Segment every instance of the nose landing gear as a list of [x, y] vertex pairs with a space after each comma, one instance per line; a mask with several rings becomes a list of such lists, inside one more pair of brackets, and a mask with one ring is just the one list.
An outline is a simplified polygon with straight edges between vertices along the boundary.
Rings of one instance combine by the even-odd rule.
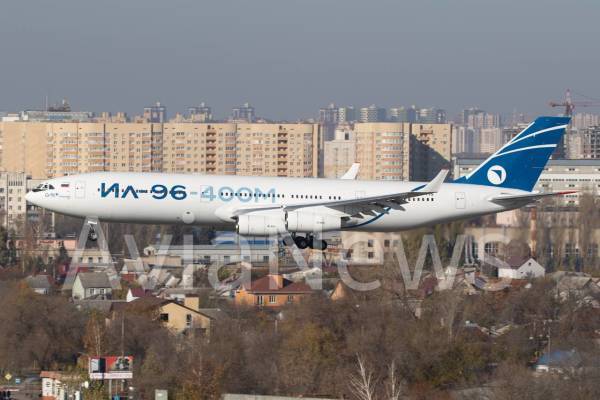
[[94, 242], [98, 240], [98, 235], [96, 231], [95, 230], [93, 225], [90, 225], [90, 229], [88, 233], [88, 240]]

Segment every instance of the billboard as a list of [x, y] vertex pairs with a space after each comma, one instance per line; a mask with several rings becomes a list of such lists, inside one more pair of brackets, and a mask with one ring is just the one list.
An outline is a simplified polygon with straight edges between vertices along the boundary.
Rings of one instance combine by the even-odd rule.
[[101, 357], [90, 357], [89, 362], [89, 375], [91, 380], [118, 379], [132, 379], [133, 363], [133, 356], [103, 356]]

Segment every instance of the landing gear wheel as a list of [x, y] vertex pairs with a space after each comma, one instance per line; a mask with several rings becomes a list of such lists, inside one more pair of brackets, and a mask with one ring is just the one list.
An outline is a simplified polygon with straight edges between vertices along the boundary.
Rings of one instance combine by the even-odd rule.
[[98, 235], [92, 226], [91, 228], [90, 226], [90, 230], [88, 233], [88, 240], [93, 242], [97, 241], [98, 237]]
[[309, 247], [312, 249], [320, 250], [323, 251], [327, 249], [327, 242], [323, 240], [319, 240], [314, 238], [315, 237], [311, 237], [309, 241]]
[[294, 241], [296, 245], [299, 249], [305, 249], [309, 246], [309, 242], [305, 237], [301, 236], [296, 236], [294, 239]]

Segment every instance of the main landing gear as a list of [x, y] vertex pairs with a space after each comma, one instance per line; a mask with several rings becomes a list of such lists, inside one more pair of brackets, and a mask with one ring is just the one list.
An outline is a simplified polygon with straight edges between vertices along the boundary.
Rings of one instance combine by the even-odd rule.
[[325, 250], [327, 247], [327, 242], [323, 240], [316, 239], [311, 235], [305, 236], [307, 237], [301, 236], [293, 236], [294, 242], [299, 249], [305, 249], [308, 247], [312, 249], [321, 250]]

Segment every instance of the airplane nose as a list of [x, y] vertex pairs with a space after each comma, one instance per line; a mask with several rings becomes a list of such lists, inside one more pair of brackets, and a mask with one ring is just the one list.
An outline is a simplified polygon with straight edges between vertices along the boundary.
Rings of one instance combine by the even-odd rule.
[[25, 195], [25, 197], [26, 201], [35, 205], [35, 199], [36, 197], [34, 192], [31, 191]]

